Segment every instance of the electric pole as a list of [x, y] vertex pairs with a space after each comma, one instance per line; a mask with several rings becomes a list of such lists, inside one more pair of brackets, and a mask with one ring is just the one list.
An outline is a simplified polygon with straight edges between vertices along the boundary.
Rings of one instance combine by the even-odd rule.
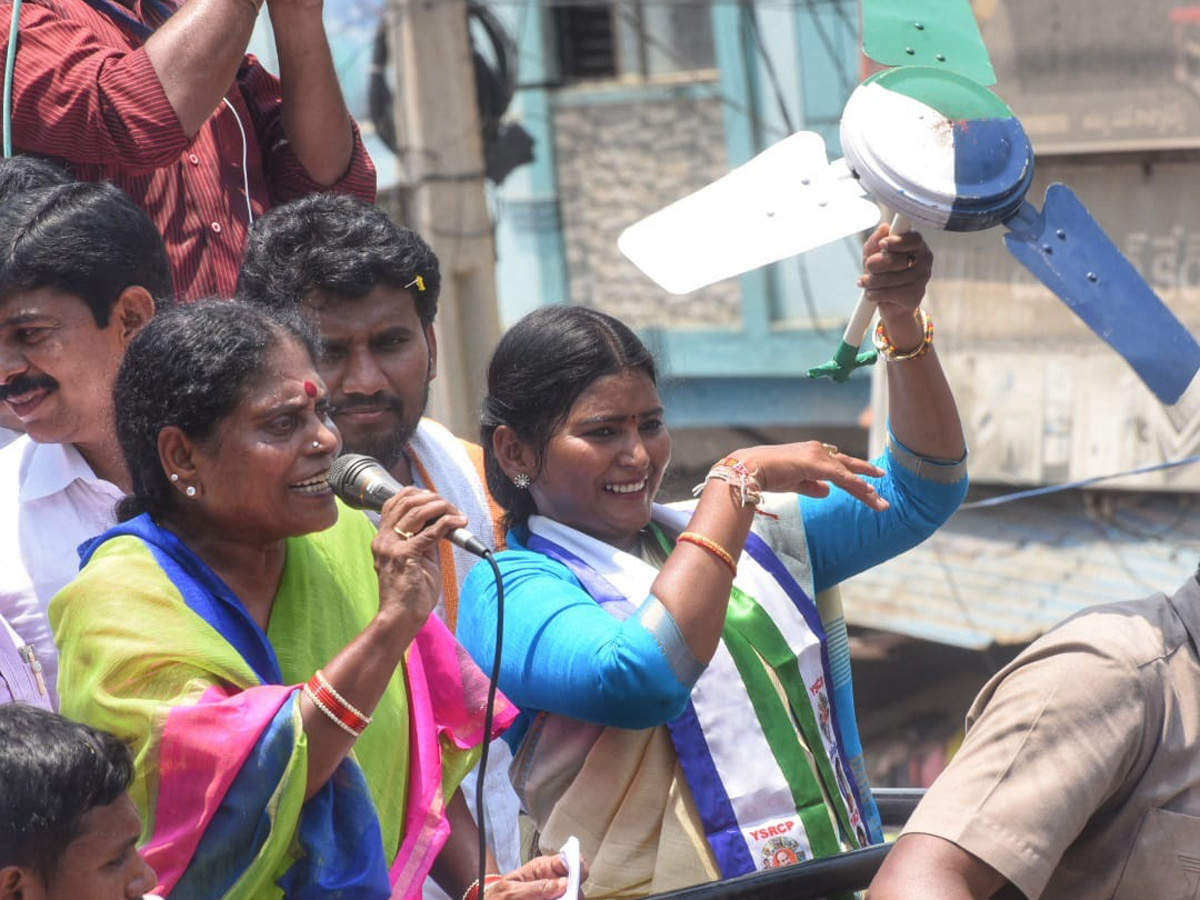
[[394, 116], [401, 162], [408, 181], [408, 225], [428, 240], [440, 259], [442, 286], [435, 329], [438, 343], [438, 376], [431, 386], [430, 413], [460, 437], [477, 440], [479, 404], [486, 392], [486, 363], [500, 333], [495, 277], [495, 250], [493, 225], [487, 203], [482, 142], [465, 0], [395, 0], [388, 6], [392, 19], [392, 56], [396, 77]]

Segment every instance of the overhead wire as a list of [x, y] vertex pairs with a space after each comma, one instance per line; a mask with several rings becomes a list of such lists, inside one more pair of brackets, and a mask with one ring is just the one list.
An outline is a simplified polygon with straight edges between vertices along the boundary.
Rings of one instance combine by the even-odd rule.
[[[739, 27], [749, 27], [757, 52], [772, 88], [779, 113], [789, 134], [793, 133], [797, 130], [792, 120], [780, 79], [772, 58], [762, 38], [756, 6], [743, 7], [743, 14], [739, 19]], [[815, 297], [815, 291], [804, 253], [794, 257], [801, 292], [812, 330], [820, 337], [825, 337], [829, 332], [821, 323]]]
[[[1200, 454], [1181, 459], [1143, 466], [1057, 485], [1050, 485], [961, 504], [955, 512], [994, 508], [1023, 500], [1065, 492], [1111, 480], [1191, 465], [1200, 462]], [[1109, 532], [1115, 528], [1137, 538], [1164, 542], [1167, 534], [1195, 510], [1195, 502], [1186, 504], [1174, 522], [1155, 533], [1139, 533], [1114, 521], [1107, 521], [1097, 513], [1092, 500], [1085, 493], [1081, 498], [1085, 515], [1097, 536], [1109, 546], [1117, 563], [1133, 582], [1148, 590], [1158, 590], [1161, 586], [1148, 584], [1130, 565], [1122, 549]], [[959, 610], [965, 625], [972, 631], [982, 631], [975, 624], [970, 608], [960, 593], [952, 570], [942, 553], [939, 538], [936, 534], [929, 538], [935, 561], [942, 572], [953, 602]], [[997, 670], [989, 647], [984, 650], [984, 659], [991, 675]]]
[[[686, 71], [690, 64], [680, 56], [677, 50], [645, 29], [641, 21], [627, 11], [622, 4], [617, 10], [619, 15], [638, 32], [639, 37], [671, 58], [673, 62], [684, 66]], [[770, 126], [764, 126], [756, 110], [723, 92], [709, 81], [698, 80], [694, 83], [702, 89], [708, 89], [708, 93], [728, 108], [751, 119], [752, 127], [756, 124], [761, 131]], [[772, 128], [776, 139], [785, 137], [788, 132], [781, 132], [776, 128]]]
[[762, 40], [756, 9], [752, 4], [741, 7], [742, 14], [739, 18], [739, 28], [748, 28], [758, 56], [762, 63], [773, 92], [777, 107], [788, 134], [796, 131], [779, 76], [773, 61]]
[[[833, 39], [827, 32], [821, 20], [816, 7], [816, 0], [804, 0], [803, 5], [811, 14], [811, 21], [813, 29], [823, 46], [841, 83], [842, 95], [847, 100], [855, 85], [858, 80], [847, 77], [844, 69], [835, 63], [840, 57]], [[845, 17], [841, 2], [836, 1], [825, 5], [833, 7], [844, 23], [849, 24]]]
[[960, 511], [998, 506], [1039, 496], [1043, 496], [1092, 485], [1111, 480], [1200, 463], [1200, 453], [1177, 460], [1151, 464], [1117, 472], [1094, 476], [1062, 484], [1042, 486], [1037, 488], [1014, 492], [963, 504], [959, 507]]

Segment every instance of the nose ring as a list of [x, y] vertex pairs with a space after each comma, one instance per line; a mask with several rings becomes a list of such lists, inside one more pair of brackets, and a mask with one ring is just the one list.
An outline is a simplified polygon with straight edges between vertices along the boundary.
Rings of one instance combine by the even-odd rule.
[[320, 446], [320, 442], [316, 440], [315, 439], [312, 443], [312, 448], [317, 450]]

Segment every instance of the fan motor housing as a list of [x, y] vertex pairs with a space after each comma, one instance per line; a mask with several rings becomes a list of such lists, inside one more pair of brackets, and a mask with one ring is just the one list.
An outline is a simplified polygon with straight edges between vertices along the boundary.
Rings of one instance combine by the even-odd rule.
[[843, 152], [852, 170], [874, 200], [922, 225], [949, 231], [981, 231], [1008, 220], [1020, 207], [1034, 177], [1033, 147], [1018, 119], [1000, 98], [977, 82], [949, 70], [922, 66], [908, 66], [882, 71], [863, 82], [853, 93], [843, 113], [840, 130]]

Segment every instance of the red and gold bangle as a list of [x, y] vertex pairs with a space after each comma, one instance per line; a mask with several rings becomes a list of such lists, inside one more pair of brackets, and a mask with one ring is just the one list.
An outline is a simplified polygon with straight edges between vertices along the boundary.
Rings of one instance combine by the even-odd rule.
[[726, 549], [716, 542], [698, 533], [686, 531], [679, 534], [677, 540], [698, 546], [708, 551], [720, 560], [730, 571], [733, 576], [737, 576], [737, 564], [733, 557]]
[[356, 738], [360, 736], [372, 720], [346, 701], [332, 686], [319, 669], [303, 688], [306, 697], [328, 718], [345, 731]]
[[492, 873], [485, 876], [483, 889], [481, 891], [479, 882], [477, 878], [464, 892], [462, 900], [479, 900], [480, 896], [486, 894], [487, 887], [502, 880], [504, 876]]
[[342, 720], [332, 708], [322, 701], [314, 690], [310, 681], [303, 686], [303, 693], [315, 707], [321, 711], [329, 720], [355, 738], [361, 737], [361, 732]]
[[876, 328], [873, 342], [875, 347], [884, 358], [889, 361], [903, 361], [919, 358], [927, 353], [932, 346], [934, 334], [934, 327], [932, 319], [923, 308], [918, 307], [913, 314], [923, 326], [923, 341], [911, 351], [905, 352], [898, 351], [888, 335], [883, 322], [879, 322]]
[[335, 701], [355, 716], [369, 724], [373, 719], [361, 711], [348, 702], [332, 685], [324, 674], [322, 670], [317, 670], [313, 677], [324, 689], [330, 693]]

